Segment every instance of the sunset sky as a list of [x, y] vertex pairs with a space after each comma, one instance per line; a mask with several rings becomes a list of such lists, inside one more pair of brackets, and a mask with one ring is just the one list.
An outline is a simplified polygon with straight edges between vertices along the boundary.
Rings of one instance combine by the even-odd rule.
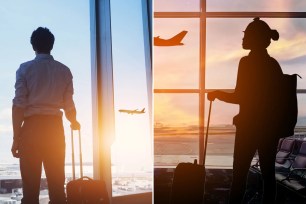
[[[183, 40], [184, 46], [164, 47], [154, 46], [154, 89], [198, 89], [199, 85], [199, 30], [200, 22], [199, 18], [154, 18], [154, 35], [166, 39], [170, 38], [183, 30], [189, 31]], [[241, 49], [243, 32], [248, 24], [254, 20], [251, 18], [217, 18], [219, 19], [207, 18], [206, 39], [206, 66], [205, 85], [207, 89], [234, 89], [236, 82], [238, 64], [240, 58], [248, 54], [249, 51]], [[304, 78], [298, 80], [298, 89], [306, 89], [306, 71], [305, 67], [306, 61], [306, 19], [299, 18], [291, 19], [279, 19], [275, 18], [271, 19], [263, 18], [272, 28], [278, 30], [281, 38], [277, 41], [272, 41], [268, 49], [269, 54], [279, 62], [282, 68], [284, 73], [292, 74], [297, 73]], [[198, 98], [197, 94], [155, 94], [155, 112], [154, 119], [155, 123], [160, 123], [167, 124], [171, 126], [198, 124]], [[218, 0], [207, 0], [207, 11], [306, 11], [306, 2], [293, 0], [289, 1], [246, 1], [238, 0], [234, 1]], [[183, 11], [195, 12], [199, 11], [199, 0], [171, 0], [167, 1], [155, 0], [155, 11], [163, 12], [170, 11]], [[232, 123], [232, 117], [238, 113], [238, 106], [216, 101], [213, 107], [212, 124], [216, 125]], [[299, 118], [298, 125], [306, 125], [306, 95], [298, 94], [299, 104]]]
[[[226, 0], [206, 0], [206, 5], [207, 11], [258, 11], [271, 12], [269, 11], [278, 12], [285, 12], [289, 11], [300, 12], [305, 12], [305, 2], [300, 0], [268, 0], [270, 1], [262, 0], [234, 0], [230, 1]], [[192, 12], [200, 11], [200, 0], [166, 0], [168, 1], [160, 0], [154, 0], [154, 12], [168, 12], [174, 11], [189, 12], [194, 11]]]

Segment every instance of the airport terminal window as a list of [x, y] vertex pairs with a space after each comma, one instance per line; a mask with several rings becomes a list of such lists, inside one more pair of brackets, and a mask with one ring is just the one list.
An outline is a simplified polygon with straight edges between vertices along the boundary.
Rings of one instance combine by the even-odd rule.
[[267, 2], [268, 1], [262, 0], [237, 0], [233, 1], [223, 0], [207, 0], [207, 11], [226, 12], [234, 12], [241, 11], [246, 12], [244, 11], [253, 12], [289, 12], [287, 11], [294, 12], [305, 12], [306, 4], [306, 2], [298, 0], [271, 0]]
[[170, 11], [175, 12], [179, 12], [200, 11], [200, 0], [169, 0], [165, 1], [159, 0], [155, 0], [154, 3], [154, 7], [155, 11], [160, 12], [168, 12]]
[[[212, 112], [210, 120], [211, 127], [209, 130], [209, 136], [207, 145], [206, 158], [206, 167], [211, 168], [231, 168], [233, 161], [234, 143], [235, 133], [236, 129], [232, 122], [233, 117], [238, 113], [239, 109], [238, 105], [231, 104], [222, 102], [216, 99], [213, 103]], [[206, 101], [205, 106], [205, 121], [207, 121], [209, 108], [209, 103], [210, 102]]]
[[[159, 6], [154, 14], [155, 22], [167, 22], [175, 18], [175, 24], [180, 24], [179, 21], [183, 21], [191, 19], [198, 19], [197, 28], [191, 28], [199, 31], [199, 46], [190, 52], [197, 52], [198, 58], [198, 66], [196, 71], [199, 75], [196, 86], [186, 88], [182, 84], [178, 84], [174, 87], [168, 84], [168, 78], [165, 83], [157, 78], [172, 69], [162, 65], [170, 62], [161, 61], [158, 52], [162, 52], [163, 47], [155, 46], [155, 66], [164, 68], [157, 71], [153, 77], [157, 77], [155, 81], [154, 93], [155, 97], [162, 101], [165, 93], [168, 95], [175, 93], [184, 95], [193, 94], [199, 96], [189, 100], [199, 100], [193, 103], [193, 109], [199, 110], [194, 117], [199, 117], [197, 141], [199, 148], [199, 155], [200, 161], [204, 150], [205, 132], [203, 127], [206, 127], [207, 114], [209, 104], [206, 98], [206, 93], [212, 90], [220, 90], [233, 91], [236, 81], [238, 64], [241, 57], [247, 55], [248, 51], [243, 50], [241, 46], [243, 31], [248, 24], [254, 17], [258, 16], [269, 23], [274, 28], [278, 30], [280, 34], [280, 40], [276, 42], [272, 42], [269, 48], [269, 53], [278, 60], [284, 72], [289, 74], [298, 73], [303, 77], [305, 72], [304, 67], [306, 63], [305, 56], [306, 35], [305, 26], [306, 13], [300, 11], [305, 11], [306, 7], [306, 2], [291, 0], [280, 3], [275, 1], [245, 1], [237, 0], [233, 1], [213, 0], [200, 0], [200, 10], [182, 10], [180, 6], [164, 4], [162, 0], [156, 0], [154, 4]], [[215, 101], [213, 105], [211, 123], [211, 132], [209, 135], [206, 162], [208, 168], [232, 168], [232, 158], [234, 143], [235, 128], [232, 124], [232, 117], [238, 113], [238, 106]], [[305, 84], [304, 80], [298, 80], [298, 92], [299, 112], [298, 123], [296, 129], [296, 134], [305, 135], [305, 95]], [[154, 155], [159, 157], [158, 162], [155, 162], [155, 169], [164, 165], [160, 162], [169, 155]], [[159, 33], [163, 33], [162, 29], [168, 30], [167, 24], [162, 27], [156, 26], [154, 37], [158, 37]], [[159, 130], [157, 112], [155, 110], [155, 136]], [[184, 80], [194, 80], [189, 73]], [[155, 109], [160, 109], [161, 104], [155, 102]], [[180, 58], [171, 57], [171, 61], [180, 60]], [[167, 59], [168, 53], [164, 52], [163, 58]], [[188, 38], [188, 33], [182, 42], [183, 44]], [[190, 70], [188, 66], [184, 69], [194, 72], [194, 68]], [[170, 48], [175, 49], [179, 52], [179, 46]], [[199, 5], [195, 2], [193, 2], [195, 8]], [[159, 136], [159, 146], [162, 140]], [[167, 144], [167, 140], [163, 140], [164, 144]], [[189, 4], [192, 1], [184, 1]], [[186, 29], [182, 26], [181, 30]]]
[[[1, 57], [0, 94], [0, 132], [1, 136], [0, 149], [0, 166], [1, 170], [0, 179], [0, 203], [13, 202], [17, 201], [3, 201], [12, 199], [21, 200], [20, 190], [21, 184], [19, 166], [19, 161], [11, 156], [10, 150], [12, 141], [11, 112], [12, 100], [14, 94], [15, 72], [21, 63], [33, 59], [35, 55], [30, 43], [30, 37], [32, 33], [37, 27], [42, 26], [48, 27], [55, 36], [55, 42], [52, 54], [55, 59], [67, 65], [71, 70], [74, 77], [73, 79], [75, 92], [74, 99], [76, 106], [79, 120], [82, 127], [82, 139], [84, 170], [85, 175], [92, 177], [93, 171], [92, 154], [93, 156], [92, 133], [92, 123], [91, 80], [90, 50], [89, 15], [89, 3], [85, 1], [76, 2], [72, 0], [63, 1], [57, 0], [51, 2], [30, 0], [23, 2], [11, 1], [1, 2], [1, 21], [0, 25], [1, 35], [0, 42], [1, 46], [0, 53]], [[71, 177], [71, 152], [70, 129], [69, 124], [65, 118], [64, 123], [66, 138], [66, 175], [68, 181]], [[48, 196], [47, 190], [42, 190], [40, 198], [43, 199]], [[46, 189], [46, 180], [43, 180], [41, 189]], [[76, 161], [78, 161], [78, 154], [76, 151]], [[12, 194], [12, 188], [16, 189]], [[77, 167], [77, 176], [79, 176], [78, 171]]]
[[299, 94], [298, 97], [298, 119], [296, 127], [296, 133], [302, 135], [306, 135], [306, 129], [305, 125], [306, 123], [306, 116], [305, 118], [306, 112], [306, 105], [305, 107], [306, 99], [306, 94]]
[[[150, 110], [149, 108], [147, 82], [146, 74], [145, 43], [145, 35], [149, 33], [143, 33], [142, 0], [130, 0], [126, 1], [116, 0], [111, 0], [112, 43], [113, 71], [114, 90], [115, 124], [115, 139], [111, 149], [112, 192], [112, 196], [123, 196], [123, 195], [144, 193], [152, 191], [152, 165], [153, 161], [152, 150], [152, 141], [149, 116]], [[122, 23], [123, 15], [126, 23]]]
[[[205, 89], [234, 89], [235, 87], [237, 75], [238, 65], [240, 58], [248, 54], [248, 51], [241, 48], [241, 44], [243, 36], [243, 31], [248, 23], [249, 23], [250, 19], [236, 19], [215, 18], [211, 19], [207, 19], [206, 34], [206, 49], [205, 84]], [[226, 35], [224, 35], [224, 29], [226, 29]]]
[[198, 68], [199, 66], [199, 56], [198, 52], [199, 46], [199, 19], [189, 18], [191, 19], [175, 19], [169, 18], [167, 19], [155, 19], [154, 24], [154, 31], [155, 35], [164, 38], [168, 39], [184, 30], [188, 32], [184, 38], [184, 45], [178, 46], [154, 46], [154, 78], [155, 88], [198, 88], [199, 72]]
[[198, 159], [198, 136], [199, 132], [198, 123], [198, 98], [197, 94], [166, 94], [159, 94], [155, 95], [154, 100], [155, 107], [154, 112], [155, 121], [154, 142], [154, 151], [155, 155], [154, 159], [155, 165], [166, 166], [172, 166], [177, 164], [180, 162], [187, 162], [191, 160]]
[[[249, 19], [243, 18], [211, 18], [207, 20], [207, 31], [206, 54], [206, 89], [225, 89], [234, 88], [236, 80], [238, 64], [241, 57], [247, 55], [249, 51], [241, 49], [241, 44], [245, 27], [249, 22]], [[284, 73], [291, 74], [297, 73], [304, 77], [306, 73], [306, 69], [303, 69], [304, 65], [303, 59], [305, 59], [306, 51], [304, 48], [306, 41], [305, 32], [306, 34], [306, 26], [305, 19], [295, 18], [263, 18], [266, 22], [279, 32], [281, 38], [277, 41], [272, 41], [270, 46], [268, 47], [268, 51], [271, 56], [278, 60]], [[302, 89], [306, 87], [305, 80], [298, 80], [298, 88]], [[222, 32], [226, 29], [227, 35]], [[223, 54], [219, 54], [221, 50]]]

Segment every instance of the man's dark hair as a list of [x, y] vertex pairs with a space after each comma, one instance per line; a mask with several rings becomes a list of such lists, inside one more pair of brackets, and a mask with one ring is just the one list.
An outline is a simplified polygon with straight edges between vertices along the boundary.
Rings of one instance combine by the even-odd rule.
[[50, 53], [51, 49], [52, 50], [55, 39], [53, 34], [52, 34], [48, 28], [39, 27], [35, 30], [34, 30], [31, 36], [31, 43], [35, 51], [43, 53]]

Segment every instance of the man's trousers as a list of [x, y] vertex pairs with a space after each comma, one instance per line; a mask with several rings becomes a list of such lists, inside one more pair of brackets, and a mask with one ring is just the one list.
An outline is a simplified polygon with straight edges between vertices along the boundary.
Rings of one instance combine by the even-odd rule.
[[64, 189], [65, 175], [64, 169], [65, 165], [65, 142], [62, 117], [58, 116], [42, 115], [37, 115], [26, 118], [22, 127], [19, 149], [20, 153], [20, 167], [23, 186], [23, 193], [22, 204], [39, 204], [40, 183], [41, 179], [42, 165], [44, 166], [45, 173], [47, 178], [49, 194], [50, 204], [62, 204], [66, 203], [66, 198]]

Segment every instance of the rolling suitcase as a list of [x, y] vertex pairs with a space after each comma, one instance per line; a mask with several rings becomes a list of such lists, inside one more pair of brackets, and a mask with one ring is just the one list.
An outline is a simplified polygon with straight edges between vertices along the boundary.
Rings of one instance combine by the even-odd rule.
[[205, 175], [205, 160], [207, 145], [208, 136], [208, 132], [210, 120], [212, 101], [210, 101], [209, 112], [206, 132], [206, 136], [204, 152], [204, 157], [203, 164], [197, 164], [197, 160], [194, 161], [194, 163], [179, 163], [175, 169], [174, 174], [171, 192], [170, 199], [170, 204], [200, 204], [204, 203], [204, 197]]
[[80, 130], [78, 131], [79, 135], [79, 139], [80, 161], [80, 177], [79, 179], [75, 179], [75, 168], [74, 151], [73, 134], [73, 130], [71, 130], [72, 152], [72, 164], [73, 180], [69, 182], [68, 183], [66, 188], [67, 194], [67, 204], [109, 204], [109, 200], [106, 188], [104, 181], [100, 180], [94, 180], [88, 177], [84, 176], [83, 175], [82, 157], [81, 140], [81, 135]]

